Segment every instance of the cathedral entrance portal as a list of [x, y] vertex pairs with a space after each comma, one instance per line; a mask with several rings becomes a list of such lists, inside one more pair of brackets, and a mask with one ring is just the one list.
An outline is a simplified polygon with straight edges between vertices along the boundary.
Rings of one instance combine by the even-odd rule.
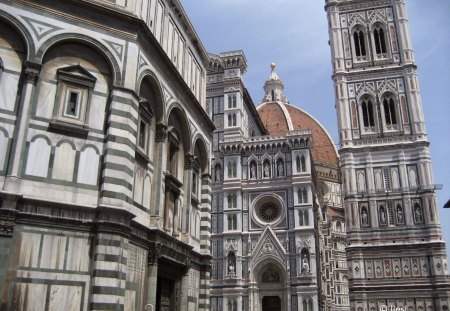
[[276, 296], [264, 296], [262, 300], [262, 311], [281, 311], [281, 301], [280, 297]]

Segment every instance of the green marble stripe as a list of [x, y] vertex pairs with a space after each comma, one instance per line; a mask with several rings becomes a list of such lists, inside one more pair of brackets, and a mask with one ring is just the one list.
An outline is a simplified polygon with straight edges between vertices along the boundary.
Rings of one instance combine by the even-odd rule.
[[[108, 148], [107, 150], [106, 148], [106, 152], [105, 156], [108, 155], [110, 155], [123, 158], [128, 160], [133, 165], [135, 160], [134, 155], [130, 155], [129, 153], [125, 151], [112, 148]], [[111, 162], [106, 162], [106, 163], [110, 163], [115, 164]]]
[[75, 183], [71, 181], [58, 180], [45, 177], [41, 177], [28, 175], [24, 174], [22, 179], [29, 180], [39, 182], [44, 182], [50, 184], [66, 186], [82, 189], [93, 190], [98, 190], [98, 186], [96, 185], [90, 185], [78, 183]]
[[115, 109], [111, 109], [110, 112], [111, 115], [113, 115], [121, 117], [128, 119], [130, 119], [133, 123], [137, 124], [138, 123], [138, 119], [133, 116], [130, 112], [122, 111], [124, 110]]
[[116, 287], [98, 286], [93, 286], [92, 289], [93, 294], [104, 295], [124, 296], [125, 294], [125, 289], [120, 288]]
[[126, 280], [126, 273], [114, 270], [110, 270], [94, 269], [92, 276], [94, 277], [105, 278], [109, 278], [122, 280]]
[[15, 120], [8, 119], [1, 117], [0, 118], [0, 122], [6, 124], [15, 125]]
[[103, 191], [102, 190], [101, 195], [104, 197], [109, 198], [122, 200], [128, 203], [132, 204], [133, 202], [132, 198], [131, 198], [126, 195], [122, 193], [111, 191], [105, 191], [107, 190]]
[[91, 302], [90, 305], [90, 310], [98, 310], [117, 311], [124, 311], [124, 305], [119, 303], [120, 302], [114, 303], [105, 303], [95, 302]]
[[102, 261], [118, 263], [119, 262], [122, 264], [127, 265], [127, 258], [119, 255], [105, 254], [98, 253], [94, 255], [94, 260], [98, 261]]
[[132, 177], [134, 176], [134, 171], [127, 166], [110, 162], [107, 162], [104, 166], [105, 169], [114, 170], [114, 171], [123, 172]]
[[135, 137], [137, 137], [137, 131], [133, 129], [130, 125], [114, 121], [109, 122], [109, 124], [111, 128], [119, 129], [120, 130], [127, 131], [127, 132], [132, 134]]
[[132, 108], [133, 109], [137, 111], [139, 107], [138, 106], [134, 101], [128, 98], [122, 97], [117, 95], [113, 95], [112, 97], [112, 101], [111, 106], [113, 106], [115, 102], [127, 105], [130, 105]]
[[106, 141], [116, 142], [115, 143], [126, 145], [132, 149], [134, 150], [136, 146], [136, 144], [129, 139], [128, 138], [109, 134], [108, 136], [107, 134]]
[[122, 248], [127, 244], [120, 240], [109, 239], [105, 238], [96, 238], [95, 241], [96, 245], [107, 246]]
[[111, 184], [124, 187], [131, 191], [132, 191], [133, 187], [134, 186], [123, 179], [114, 177], [109, 177], [107, 176], [103, 178], [102, 183], [103, 184]]

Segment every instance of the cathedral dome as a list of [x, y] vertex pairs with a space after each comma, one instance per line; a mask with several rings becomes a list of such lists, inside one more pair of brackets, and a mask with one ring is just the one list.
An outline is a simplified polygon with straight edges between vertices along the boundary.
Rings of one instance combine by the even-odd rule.
[[[337, 165], [338, 159], [338, 155], [332, 139], [320, 122], [303, 110], [289, 104], [282, 92], [284, 87], [275, 72], [275, 65], [271, 64], [272, 72], [265, 85], [266, 96], [262, 103], [257, 108], [260, 118], [270, 135], [284, 134], [290, 131], [310, 129], [312, 134], [313, 139], [312, 156], [315, 163], [327, 164], [332, 165]], [[272, 81], [271, 77], [275, 75], [281, 86], [277, 87], [280, 92], [278, 98], [273, 98], [267, 90], [267, 86]]]
[[283, 134], [289, 131], [297, 130], [310, 129], [312, 133], [313, 140], [312, 155], [314, 162], [324, 164], [337, 165], [338, 155], [332, 140], [330, 136], [323, 126], [313, 117], [301, 109], [286, 103], [280, 102], [265, 102], [260, 105], [257, 110], [263, 123], [270, 135]]

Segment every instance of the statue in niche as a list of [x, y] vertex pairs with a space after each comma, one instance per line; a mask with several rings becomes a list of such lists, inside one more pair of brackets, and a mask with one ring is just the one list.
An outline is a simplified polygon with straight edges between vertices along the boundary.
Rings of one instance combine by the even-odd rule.
[[403, 212], [401, 207], [399, 206], [397, 206], [397, 222], [399, 223], [403, 223], [404, 221]]
[[264, 177], [269, 178], [270, 176], [270, 167], [268, 162], [265, 162], [264, 167]]
[[231, 261], [230, 261], [228, 269], [228, 273], [231, 275], [234, 275], [235, 273], [235, 267], [233, 262]]
[[302, 261], [302, 272], [310, 272], [310, 268], [309, 265], [308, 260], [305, 255]]
[[362, 208], [361, 215], [362, 224], [364, 225], [368, 225], [368, 214], [366, 208]]
[[221, 171], [219, 166], [216, 166], [215, 173], [215, 179], [217, 182], [221, 181]]
[[386, 215], [385, 210], [383, 206], [381, 206], [380, 209], [380, 223], [382, 224], [386, 224]]
[[423, 221], [423, 217], [421, 209], [419, 205], [417, 203], [414, 208], [414, 214], [415, 220], [417, 223], [421, 223]]
[[309, 251], [305, 248], [304, 247], [301, 251], [301, 272], [304, 273], [308, 273], [310, 272], [309, 257]]
[[278, 274], [273, 267], [268, 267], [265, 271], [262, 277], [262, 281], [265, 282], [279, 282], [280, 278]]
[[256, 179], [256, 166], [254, 162], [251, 163], [250, 172], [250, 178], [252, 179]]
[[278, 168], [277, 166], [278, 172], [278, 176], [282, 176], [284, 175], [284, 171], [283, 162], [281, 161], [278, 162]]
[[236, 269], [236, 258], [234, 252], [230, 252], [228, 255], [228, 275], [233, 276], [235, 275]]

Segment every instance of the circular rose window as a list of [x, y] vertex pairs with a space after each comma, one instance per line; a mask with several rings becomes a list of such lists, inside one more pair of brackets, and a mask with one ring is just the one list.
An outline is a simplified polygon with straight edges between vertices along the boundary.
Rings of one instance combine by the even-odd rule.
[[281, 214], [281, 210], [279, 206], [272, 202], [268, 202], [263, 204], [257, 209], [257, 216], [263, 221], [267, 223], [271, 223], [275, 221], [279, 218]]

